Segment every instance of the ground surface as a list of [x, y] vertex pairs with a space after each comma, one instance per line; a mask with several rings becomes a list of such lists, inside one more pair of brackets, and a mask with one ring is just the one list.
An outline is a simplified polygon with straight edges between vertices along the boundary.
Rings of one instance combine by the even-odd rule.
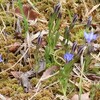
[[[18, 6], [18, 1], [14, 0], [10, 1], [11, 0], [0, 0], [0, 53], [2, 57], [3, 61], [4, 62], [0, 62], [0, 98], [6, 98], [6, 100], [63, 100], [61, 99], [67, 100], [66, 98], [73, 100], [78, 100], [76, 96], [76, 98], [72, 98], [74, 95], [79, 93], [79, 82], [80, 78], [79, 77], [81, 72], [77, 70], [78, 64], [80, 67], [80, 61], [76, 63], [76, 68], [74, 64], [75, 69], [73, 73], [71, 73], [66, 94], [66, 97], [65, 99], [61, 90], [61, 85], [59, 84], [58, 77], [60, 76], [54, 74], [55, 73], [60, 69], [53, 66], [59, 66], [60, 65], [56, 63], [52, 64], [46, 63], [46, 68], [43, 68], [38, 71], [37, 76], [35, 72], [34, 71], [34, 75], [30, 77], [28, 81], [25, 79], [24, 83], [23, 83], [20, 77], [24, 78], [28, 76], [26, 74], [22, 76], [22, 72], [27, 72], [36, 67], [35, 54], [36, 53], [37, 55], [37, 40], [39, 33], [39, 32], [43, 32], [44, 36], [42, 38], [42, 43], [40, 48], [40, 52], [38, 52], [39, 58], [43, 57], [45, 48], [47, 44], [48, 23], [50, 16], [53, 11], [54, 6], [57, 4], [57, 0], [21, 0], [23, 5], [24, 14], [25, 14], [28, 20], [28, 28], [29, 34], [25, 34], [25, 25], [23, 20], [22, 19], [22, 15], [19, 10], [20, 10]], [[84, 44], [84, 35], [83, 33], [89, 16], [92, 16], [92, 26], [95, 33], [96, 34], [100, 35], [100, 4], [99, 0], [61, 0], [62, 9], [61, 10], [62, 15], [61, 22], [59, 30], [60, 32], [60, 36], [64, 38], [64, 33], [66, 25], [68, 28], [72, 20], [74, 13], [78, 14], [78, 19], [75, 26], [71, 31], [70, 33], [71, 37], [71, 41], [69, 42], [73, 43], [76, 40], [78, 43], [78, 45]], [[92, 59], [90, 64], [88, 66], [84, 73], [84, 80], [82, 84], [83, 94], [83, 99], [81, 100], [100, 100], [100, 82], [99, 84], [100, 78], [100, 38], [99, 38], [92, 43], [96, 45], [96, 51], [92, 53], [88, 58]], [[50, 67], [54, 67], [47, 71], [43, 77], [48, 79], [44, 80], [43, 79], [42, 85], [38, 86], [37, 82], [38, 83], [44, 71]], [[47, 76], [53, 72], [53, 68], [55, 71], [53, 74], [53, 77], [49, 78]], [[28, 93], [24, 93], [28, 91], [24, 89], [27, 87], [29, 89]], [[59, 39], [60, 46], [59, 44], [58, 49], [60, 49], [61, 45], [60, 41]], [[43, 63], [43, 60], [40, 64], [40, 65], [46, 62], [44, 61]], [[64, 51], [63, 52], [62, 50], [60, 55], [62, 55]], [[30, 12], [32, 13], [28, 15], [29, 11]], [[24, 84], [25, 82], [25, 88], [23, 84]], [[87, 99], [85, 98], [84, 97], [87, 97]], [[37, 85], [38, 89], [36, 87]], [[31, 21], [34, 20], [36, 21]], [[62, 63], [60, 60], [59, 61]]]

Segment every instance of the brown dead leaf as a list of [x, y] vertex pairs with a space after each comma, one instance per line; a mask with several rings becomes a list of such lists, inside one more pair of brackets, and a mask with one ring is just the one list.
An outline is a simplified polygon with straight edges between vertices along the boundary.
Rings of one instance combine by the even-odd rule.
[[28, 93], [30, 88], [31, 88], [31, 84], [30, 83], [29, 78], [35, 76], [35, 72], [32, 70], [28, 71], [24, 73], [22, 72], [12, 71], [11, 73], [15, 78], [19, 80], [21, 84], [24, 89], [24, 92]]
[[28, 93], [30, 88], [31, 88], [31, 84], [30, 83], [29, 78], [35, 76], [35, 72], [33, 70], [29, 70], [31, 71], [28, 71], [24, 73], [23, 72], [20, 76], [20, 81], [23, 88], [24, 88], [24, 92]]
[[59, 68], [57, 66], [53, 66], [49, 68], [43, 73], [43, 74], [40, 80], [42, 81], [50, 77], [54, 72], [55, 71]]
[[98, 76], [94, 74], [87, 74], [86, 76], [90, 79], [94, 81], [96, 80], [99, 81], [100, 80], [100, 76]]
[[[90, 93], [88, 91], [87, 93], [81, 94], [81, 100], [90, 100], [89, 95]], [[79, 95], [75, 94], [71, 99], [72, 100], [79, 100]]]
[[13, 43], [15, 44], [10, 45], [9, 50], [11, 52], [16, 52], [19, 47], [20, 47], [21, 43], [17, 42]]
[[[23, 5], [23, 10], [24, 14], [28, 20], [34, 20], [40, 15], [32, 9], [29, 5]], [[20, 9], [21, 8], [17, 8], [16, 7], [15, 12], [17, 15], [17, 16], [21, 16], [22, 18], [22, 15]]]
[[12, 71], [11, 70], [11, 74], [17, 79], [19, 79], [21, 74], [22, 74], [22, 72]]
[[46, 61], [44, 59], [40, 59], [39, 64], [38, 74], [39, 73], [40, 73], [44, 71], [46, 67]]
[[[35, 88], [36, 88], [36, 91], [38, 91], [41, 85], [41, 82], [49, 78], [53, 75], [55, 74], [53, 74], [55, 70], [56, 72], [58, 70], [58, 67], [57, 66], [53, 66], [49, 68], [43, 73], [43, 74], [37, 84]], [[56, 73], [56, 74], [57, 74], [58, 73]]]
[[20, 18], [18, 18], [16, 24], [15, 37], [15, 38], [22, 39], [22, 30], [21, 26], [20, 22], [21, 24]]
[[46, 46], [47, 44], [47, 43], [43, 38], [41, 45], [42, 48]]
[[28, 93], [31, 86], [29, 81], [29, 77], [28, 77], [27, 73], [22, 73], [20, 77], [20, 82], [23, 88], [24, 88], [24, 92]]

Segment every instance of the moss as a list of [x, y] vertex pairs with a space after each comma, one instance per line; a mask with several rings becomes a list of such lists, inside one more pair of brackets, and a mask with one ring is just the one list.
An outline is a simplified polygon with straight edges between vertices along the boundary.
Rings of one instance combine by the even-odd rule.
[[[1, 51], [2, 57], [3, 59], [7, 59], [8, 53], [5, 52], [3, 48], [3, 52]], [[1, 49], [2, 50], [2, 49]]]
[[20, 54], [16, 56], [16, 60], [18, 60], [23, 56]]
[[30, 65], [26, 65], [22, 67], [20, 67], [20, 69], [22, 72], [26, 72], [30, 70], [31, 69]]
[[15, 59], [17, 57], [13, 54], [15, 53], [9, 53], [8, 56], [9, 58], [7, 59]]
[[0, 74], [0, 78], [7, 79], [8, 79], [8, 75], [10, 75], [6, 72], [2, 72], [4, 73]]
[[4, 40], [5, 39], [1, 40], [0, 45], [2, 51], [3, 51], [5, 44]]
[[51, 91], [47, 90], [43, 90], [40, 94], [39, 92], [34, 99], [37, 100], [53, 100], [54, 98], [53, 93]]
[[0, 64], [0, 72], [2, 70], [2, 66], [5, 64], [1, 63]]
[[44, 87], [49, 85], [50, 84], [51, 84], [56, 81], [57, 81], [57, 76], [55, 76], [53, 77], [48, 79], [42, 82], [42, 86]]
[[6, 86], [7, 86], [8, 80], [4, 79], [5, 78], [0, 78], [0, 84], [4, 85], [3, 86], [2, 88]]
[[12, 64], [10, 63], [5, 63], [7, 64], [3, 64], [3, 66], [0, 66], [2, 70], [2, 71], [7, 69], [8, 68], [12, 66]]
[[22, 93], [24, 92], [23, 87], [19, 86], [17, 89], [17, 92]]
[[96, 94], [95, 99], [93, 100], [99, 100], [100, 98], [100, 89], [98, 90], [97, 90], [95, 94]]
[[39, 80], [35, 77], [30, 80], [32, 87], [35, 87], [37, 83]]
[[[8, 59], [8, 65], [10, 65], [9, 68], [10, 67], [14, 64], [15, 64], [16, 60], [14, 59]], [[11, 65], [9, 64], [13, 64]]]
[[[15, 92], [19, 87], [19, 85], [17, 84], [13, 84], [12, 87], [12, 88]], [[20, 89], [19, 88], [19, 90], [20, 90]]]
[[[2, 17], [4, 22], [7, 27], [4, 29], [8, 32], [9, 31], [10, 33], [10, 31], [5, 29], [9, 29], [11, 30], [12, 29], [14, 28], [12, 27], [11, 26], [12, 25], [14, 21], [13, 17], [10, 17], [8, 14], [7, 16], [5, 12], [4, 15]], [[11, 27], [11, 29], [9, 28], [10, 27]]]
[[21, 93], [15, 92], [16, 95], [14, 95], [10, 98], [13, 100], [28, 100], [29, 96], [30, 98], [31, 93]]
[[11, 83], [14, 84], [18, 84], [18, 80], [16, 78], [12, 78], [14, 79], [11, 79]]
[[44, 89], [46, 90], [43, 90], [41, 94], [42, 94], [42, 96], [52, 97], [53, 96], [52, 91], [49, 91], [49, 89]]
[[4, 1], [6, 0], [0, 0], [0, 4], [4, 4], [3, 5], [9, 0]]
[[13, 69], [16, 71], [20, 70], [22, 66], [21, 66], [19, 62]]
[[[8, 26], [5, 30], [8, 34], [9, 32], [9, 35], [13, 33], [14, 33], [14, 28], [10, 26]], [[8, 25], [12, 23], [9, 23], [7, 22]]]
[[53, 100], [49, 97], [42, 97], [44, 98], [40, 98], [39, 100]]
[[3, 87], [3, 89], [0, 89], [0, 93], [7, 96], [11, 96], [11, 94], [13, 91], [14, 90], [9, 87]]
[[36, 97], [33, 98], [36, 100], [40, 100], [40, 98], [42, 98], [41, 92], [40, 94], [39, 92], [36, 96]]
[[0, 89], [2, 89], [3, 85], [3, 83], [0, 83]]
[[53, 86], [49, 88], [53, 91], [53, 95], [54, 94], [58, 93], [57, 94], [60, 92], [58, 91], [61, 90], [61, 88], [59, 84], [56, 84]]

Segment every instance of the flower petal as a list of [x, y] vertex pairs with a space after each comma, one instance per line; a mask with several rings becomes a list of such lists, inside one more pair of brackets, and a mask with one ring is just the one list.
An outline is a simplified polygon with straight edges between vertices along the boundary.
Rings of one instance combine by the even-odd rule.
[[93, 37], [94, 40], [98, 39], [97, 38], [97, 34], [94, 34]]
[[0, 54], [0, 62], [3, 62], [2, 56]]
[[88, 39], [89, 35], [85, 32], [84, 31], [84, 36], [86, 40]]
[[96, 40], [97, 38], [97, 34], [95, 34], [92, 32], [88, 33], [84, 32], [84, 36], [87, 42], [89, 43], [93, 40]]
[[70, 53], [66, 52], [68, 53], [64, 54], [64, 59], [69, 62], [70, 61], [73, 59], [74, 55]]

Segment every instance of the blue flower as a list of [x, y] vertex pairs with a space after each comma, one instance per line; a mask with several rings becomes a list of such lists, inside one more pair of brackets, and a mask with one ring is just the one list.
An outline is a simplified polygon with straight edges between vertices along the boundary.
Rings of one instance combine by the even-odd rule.
[[84, 36], [87, 42], [89, 43], [93, 40], [96, 40], [97, 38], [97, 34], [95, 34], [92, 32], [88, 33], [84, 32]]
[[68, 53], [64, 54], [64, 59], [69, 62], [70, 61], [73, 59], [74, 55], [70, 53], [66, 52]]
[[0, 62], [3, 62], [2, 56], [0, 54]]

